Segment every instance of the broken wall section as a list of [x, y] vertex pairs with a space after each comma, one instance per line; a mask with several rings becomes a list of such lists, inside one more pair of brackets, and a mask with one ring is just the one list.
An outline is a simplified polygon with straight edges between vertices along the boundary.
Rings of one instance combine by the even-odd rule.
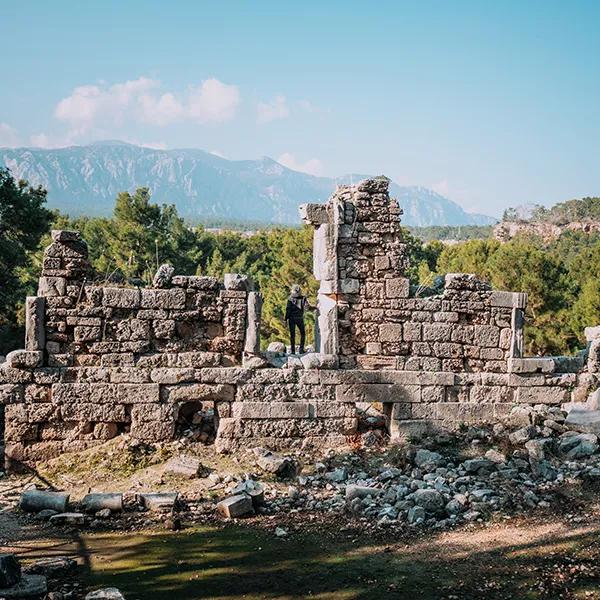
[[509, 359], [522, 356], [523, 316], [527, 298], [526, 294], [492, 290], [488, 284], [471, 275], [455, 274], [447, 276], [443, 293], [435, 296], [419, 297], [411, 294], [410, 282], [406, 275], [409, 267], [409, 257], [400, 222], [401, 210], [396, 200], [389, 198], [387, 177], [380, 177], [352, 186], [340, 186], [325, 205], [305, 205], [301, 210], [302, 219], [315, 227], [314, 244], [315, 276], [319, 281], [320, 328], [327, 346], [321, 345], [321, 352], [340, 355], [340, 366], [351, 368], [468, 372], [477, 371], [507, 372]]

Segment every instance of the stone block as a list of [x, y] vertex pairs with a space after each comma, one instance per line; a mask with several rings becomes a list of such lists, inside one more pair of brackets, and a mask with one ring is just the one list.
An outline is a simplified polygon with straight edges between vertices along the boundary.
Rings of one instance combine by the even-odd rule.
[[228, 519], [236, 518], [252, 514], [254, 514], [254, 510], [252, 501], [250, 497], [244, 494], [241, 494], [232, 496], [221, 501], [217, 504], [217, 511], [224, 517]]
[[379, 326], [379, 341], [384, 342], [397, 342], [402, 341], [403, 337], [403, 327], [401, 323], [384, 323]]
[[339, 290], [344, 294], [357, 294], [360, 288], [360, 284], [359, 279], [349, 278], [339, 280]]
[[452, 330], [452, 325], [445, 323], [423, 323], [423, 341], [429, 341], [448, 342], [451, 340]]
[[498, 347], [500, 340], [500, 328], [490, 325], [474, 325], [474, 344], [483, 347]]
[[15, 350], [7, 354], [6, 359], [7, 367], [15, 369], [33, 369], [43, 365], [43, 351]]
[[530, 357], [528, 358], [512, 358], [508, 359], [508, 371], [511, 373], [552, 373], [555, 369], [555, 363], [553, 357]]
[[27, 297], [25, 304], [25, 349], [29, 351], [37, 351], [44, 350], [46, 342], [45, 335], [45, 297]]
[[130, 434], [133, 438], [151, 443], [156, 442], [173, 440], [175, 432], [175, 423], [153, 422], [146, 422], [138, 421], [131, 424]]
[[381, 384], [373, 383], [360, 383], [362, 384], [344, 385], [340, 385], [336, 387], [336, 400], [339, 402], [366, 402], [370, 403], [417, 402], [421, 402], [421, 386], [415, 385]]
[[140, 291], [139, 289], [112, 287], [104, 287], [102, 300], [103, 306], [114, 308], [127, 308], [132, 309], [139, 308], [140, 304]]
[[533, 386], [529, 387], [521, 387], [517, 388], [516, 401], [520, 403], [537, 404], [547, 404], [560, 405], [570, 401], [570, 391], [564, 388], [549, 386]]
[[232, 404], [232, 417], [240, 419], [277, 419], [300, 418], [308, 418], [310, 415], [310, 404], [305, 402], [237, 402]]
[[403, 324], [403, 337], [404, 341], [421, 341], [422, 337], [422, 323], [407, 322]]
[[173, 384], [196, 381], [195, 369], [191, 368], [156, 368], [151, 371], [151, 381], [162, 384]]
[[78, 326], [74, 328], [74, 338], [76, 342], [84, 342], [99, 341], [102, 336], [102, 331], [101, 327]]
[[149, 383], [145, 384], [120, 384], [116, 385], [116, 398], [114, 398], [117, 402], [125, 404], [152, 403], [158, 403], [160, 400], [159, 385], [155, 383]]
[[183, 384], [163, 386], [162, 390], [163, 400], [173, 403], [192, 402], [215, 401], [233, 401], [235, 396], [235, 386], [228, 384], [188, 383], [190, 384]]
[[57, 277], [43, 276], [39, 278], [37, 295], [44, 297], [58, 297], [66, 295], [66, 279], [63, 277]]
[[490, 295], [490, 304], [494, 307], [501, 307], [525, 309], [527, 304], [527, 294], [519, 292], [499, 291], [492, 291]]
[[408, 298], [410, 289], [410, 283], [408, 278], [389, 278], [385, 280], [385, 294], [386, 298], [394, 299], [399, 298]]
[[246, 327], [244, 348], [244, 352], [251, 354], [258, 354], [260, 351], [260, 331], [261, 315], [263, 299], [261, 294], [257, 292], [250, 292], [247, 299], [246, 318]]

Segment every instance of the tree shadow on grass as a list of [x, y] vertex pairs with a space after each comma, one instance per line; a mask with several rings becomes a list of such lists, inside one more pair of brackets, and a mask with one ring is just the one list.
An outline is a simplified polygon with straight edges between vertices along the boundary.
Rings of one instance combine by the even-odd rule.
[[229, 526], [224, 528], [203, 527], [184, 532], [125, 536], [121, 534], [89, 536], [85, 545], [91, 554], [91, 569], [86, 581], [92, 586], [114, 585], [123, 591], [128, 600], [155, 600], [167, 598], [277, 599], [314, 597], [365, 600], [384, 598], [443, 598], [455, 593], [461, 598], [543, 597], [529, 591], [544, 564], [557, 560], [557, 548], [569, 553], [573, 548], [598, 543], [598, 530], [522, 543], [506, 544], [491, 550], [462, 551], [458, 547], [445, 552], [419, 552], [425, 543], [436, 544], [436, 534], [421, 539], [413, 551], [410, 547], [394, 548], [381, 543], [371, 544], [368, 538], [358, 542], [325, 539], [317, 533], [305, 534], [298, 538], [278, 539], [271, 533], [245, 526]]

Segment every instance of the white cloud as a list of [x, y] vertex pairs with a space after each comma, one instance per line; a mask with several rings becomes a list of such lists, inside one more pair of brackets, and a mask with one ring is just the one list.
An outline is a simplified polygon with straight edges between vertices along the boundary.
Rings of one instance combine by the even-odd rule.
[[225, 84], [214, 78], [203, 81], [201, 85], [191, 89], [188, 110], [190, 117], [202, 123], [215, 122], [222, 122], [231, 120], [235, 116], [240, 100], [240, 95], [237, 86]]
[[13, 147], [18, 145], [19, 136], [16, 130], [5, 122], [0, 122], [0, 147], [4, 146], [7, 147]]
[[72, 129], [78, 132], [84, 133], [92, 127], [102, 123], [110, 122], [119, 124], [123, 122], [130, 109], [138, 104], [141, 96], [160, 85], [158, 81], [143, 77], [137, 79], [115, 84], [109, 87], [96, 85], [86, 85], [75, 88], [71, 95], [61, 100], [55, 108], [55, 117], [60, 120], [69, 124]]
[[115, 125], [121, 125], [127, 121], [146, 123], [162, 127], [177, 121], [195, 121], [203, 124], [225, 122], [235, 117], [240, 101], [240, 94], [237, 86], [226, 84], [214, 78], [205, 80], [196, 86], [191, 86], [183, 95], [170, 91], [160, 92], [161, 83], [157, 80], [144, 77], [108, 86], [103, 82], [96, 85], [86, 85], [75, 88], [71, 94], [59, 101], [55, 109], [55, 118], [69, 125], [69, 138], [78, 138], [91, 132], [108, 131], [114, 130]]
[[290, 169], [318, 176], [322, 175], [323, 171], [323, 163], [318, 159], [314, 158], [310, 159], [305, 162], [298, 161], [293, 154], [286, 152], [278, 157], [276, 161]]
[[257, 106], [257, 119], [259, 123], [264, 123], [279, 119], [283, 119], [289, 117], [290, 111], [285, 96], [277, 95], [272, 101], [265, 103], [259, 102]]

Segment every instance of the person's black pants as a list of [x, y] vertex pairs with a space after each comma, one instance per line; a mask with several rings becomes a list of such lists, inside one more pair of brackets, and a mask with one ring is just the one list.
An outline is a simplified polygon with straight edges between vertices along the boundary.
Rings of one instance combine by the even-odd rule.
[[290, 337], [291, 353], [295, 355], [295, 332], [296, 326], [300, 333], [300, 341], [299, 352], [304, 354], [305, 338], [305, 325], [303, 320], [291, 320], [291, 318], [288, 322], [289, 326]]

